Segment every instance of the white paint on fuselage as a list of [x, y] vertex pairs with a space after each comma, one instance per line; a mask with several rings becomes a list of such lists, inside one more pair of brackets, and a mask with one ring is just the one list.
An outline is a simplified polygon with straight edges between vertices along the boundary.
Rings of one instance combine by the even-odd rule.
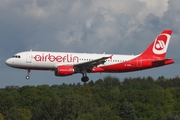
[[94, 53], [90, 54], [84, 53], [74, 53], [56, 52], [52, 52], [34, 51], [28, 51], [26, 52], [21, 52], [14, 55], [15, 56], [20, 56], [20, 58], [16, 57], [8, 58], [10, 59], [6, 60], [6, 64], [12, 67], [26, 69], [40, 69], [53, 70], [58, 67], [56, 66], [65, 65], [74, 65], [80, 63], [84, 63], [93, 60], [98, 59], [104, 57], [109, 57], [112, 55], [113, 55], [111, 60], [111, 58], [107, 59], [105, 63], [98, 66], [105, 66], [120, 63], [127, 61], [128, 61], [135, 58], [140, 55], [127, 55], [109, 54], [98, 54]]

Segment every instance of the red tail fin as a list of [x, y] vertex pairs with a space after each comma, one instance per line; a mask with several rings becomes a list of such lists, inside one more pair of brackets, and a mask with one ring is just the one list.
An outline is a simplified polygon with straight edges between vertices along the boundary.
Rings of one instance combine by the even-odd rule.
[[166, 53], [170, 40], [171, 34], [172, 34], [172, 30], [164, 30], [151, 44], [140, 56], [144, 56], [148, 55], [148, 56], [150, 55], [158, 57], [165, 57]]

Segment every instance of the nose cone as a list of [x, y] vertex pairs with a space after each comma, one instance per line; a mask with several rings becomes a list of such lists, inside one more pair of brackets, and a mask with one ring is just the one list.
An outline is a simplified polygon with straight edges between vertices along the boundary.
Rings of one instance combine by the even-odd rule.
[[11, 59], [8, 59], [5, 61], [6, 65], [11, 66], [13, 63]]

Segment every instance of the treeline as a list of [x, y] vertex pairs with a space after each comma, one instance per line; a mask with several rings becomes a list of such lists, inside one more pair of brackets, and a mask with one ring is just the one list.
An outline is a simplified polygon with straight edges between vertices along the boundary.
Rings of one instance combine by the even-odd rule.
[[78, 83], [57, 85], [26, 86], [16, 89], [0, 89], [0, 120], [180, 120], [180, 78], [165, 78], [161, 76], [155, 80], [151, 77], [137, 78], [125, 78], [122, 82], [117, 78], [111, 76], [101, 79], [82, 84]]

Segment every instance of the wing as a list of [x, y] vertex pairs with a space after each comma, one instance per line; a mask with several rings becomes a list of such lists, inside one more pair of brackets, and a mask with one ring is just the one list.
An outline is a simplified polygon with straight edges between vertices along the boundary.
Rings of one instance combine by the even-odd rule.
[[108, 57], [104, 57], [97, 59], [82, 63], [76, 64], [75, 63], [74, 68], [81, 70], [92, 70], [93, 68], [99, 66], [97, 65], [103, 64], [107, 61], [104, 61], [109, 58], [112, 58], [112, 55]]

